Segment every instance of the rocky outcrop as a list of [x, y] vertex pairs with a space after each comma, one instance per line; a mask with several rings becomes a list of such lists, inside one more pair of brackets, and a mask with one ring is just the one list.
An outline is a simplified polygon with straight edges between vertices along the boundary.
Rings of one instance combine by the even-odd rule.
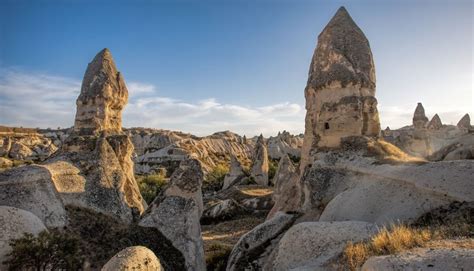
[[268, 157], [268, 152], [262, 134], [258, 138], [255, 148], [254, 155], [254, 159], [251, 171], [251, 176], [257, 184], [265, 186], [268, 185], [269, 180], [268, 177], [269, 164]]
[[200, 164], [197, 160], [192, 159], [181, 162], [179, 167], [173, 174], [168, 185], [156, 198], [151, 204], [139, 223], [140, 226], [157, 228], [164, 236], [168, 238], [177, 249], [182, 252], [186, 262], [186, 266], [187, 270], [205, 270], [203, 246], [199, 221], [203, 211], [203, 206], [201, 189], [203, 178], [203, 172]]
[[438, 114], [435, 114], [428, 124], [427, 127], [429, 130], [438, 130], [442, 128], [443, 126], [443, 125], [440, 118]]
[[294, 222], [297, 216], [293, 214], [287, 214], [279, 212], [272, 218], [259, 225], [247, 233], [242, 236], [232, 250], [228, 262], [226, 270], [230, 271], [243, 270], [247, 270], [247, 268], [252, 268], [249, 270], [261, 270], [263, 267], [269, 254], [278, 242], [282, 235]]
[[[47, 226], [61, 225], [64, 216], [62, 204], [68, 204], [80, 207], [89, 208], [118, 218], [126, 222], [130, 222], [144, 211], [146, 205], [141, 196], [134, 177], [132, 160], [133, 146], [129, 138], [121, 132], [121, 112], [126, 103], [128, 94], [123, 79], [116, 69], [109, 51], [104, 48], [89, 65], [85, 75], [77, 105], [76, 121], [73, 131], [62, 144], [60, 149], [40, 166], [27, 166], [17, 170], [4, 172], [0, 182], [0, 188], [5, 196], [0, 201], [3, 204], [15, 206], [31, 211], [41, 218]], [[25, 190], [30, 192], [17, 194], [12, 199], [7, 196]]]
[[16, 168], [0, 173], [0, 205], [10, 206], [29, 211], [39, 218], [48, 227], [61, 227], [67, 224], [67, 216], [62, 199], [51, 179], [51, 174], [45, 166], [33, 165]]
[[268, 263], [267, 270], [281, 271], [298, 269], [299, 270], [337, 270], [331, 265], [337, 262], [338, 258], [342, 253], [348, 242], [359, 242], [368, 239], [377, 232], [377, 227], [370, 223], [354, 221], [344, 221], [342, 222], [307, 222], [298, 224], [293, 226], [285, 233], [274, 252], [276, 254], [272, 263]]
[[119, 252], [110, 259], [104, 266], [101, 270], [104, 271], [126, 271], [130, 270], [139, 271], [160, 271], [164, 270], [159, 260], [153, 252], [147, 248], [142, 246], [134, 246], [126, 248]]
[[452, 270], [470, 270], [474, 264], [474, 250], [465, 248], [434, 248], [420, 248], [394, 255], [372, 257], [368, 259], [361, 269], [363, 271], [376, 271], [381, 270], [394, 271], [403, 269], [404, 270], [437, 271]]
[[305, 89], [306, 107], [306, 116], [304, 142], [302, 152], [302, 170], [307, 165], [311, 152], [318, 149], [339, 147], [341, 137], [361, 135], [377, 137], [380, 132], [380, 127], [375, 94], [376, 81], [375, 76], [375, 69], [371, 50], [367, 39], [364, 34], [354, 22], [344, 7], [341, 7], [318, 37], [318, 44], [313, 56], [309, 72], [308, 82]]
[[465, 114], [460, 120], [457, 124], [457, 127], [462, 130], [465, 131], [469, 131], [471, 128], [470, 118], [469, 114]]
[[98, 135], [104, 132], [108, 132], [115, 134], [122, 132], [122, 111], [128, 100], [128, 92], [123, 77], [116, 67], [115, 63], [109, 50], [105, 48], [95, 56], [95, 58], [89, 63], [82, 82], [81, 92], [76, 102], [77, 108], [76, 116], [74, 126], [74, 132], [81, 135]]
[[269, 138], [267, 142], [268, 150], [268, 154], [271, 159], [280, 159], [285, 156], [289, 155], [295, 158], [300, 158], [301, 154], [301, 150], [303, 143], [303, 134], [297, 135], [292, 135], [286, 131], [282, 131], [284, 132], [279, 132], [277, 136], [273, 137], [273, 136]]
[[6, 130], [0, 132], [0, 157], [4, 157], [9, 159], [22, 161], [35, 162], [43, 161], [49, 157], [58, 150], [58, 147], [48, 138], [43, 135], [38, 133], [34, 130], [27, 133], [17, 132]]
[[301, 204], [301, 199], [299, 183], [299, 176], [296, 168], [286, 154], [279, 162], [277, 171], [274, 178], [275, 182], [275, 187], [273, 195], [273, 199], [275, 203], [272, 209], [268, 215], [267, 219], [273, 217], [274, 214], [280, 211], [286, 212], [291, 211], [298, 211]]
[[11, 252], [10, 242], [15, 239], [22, 237], [26, 233], [36, 235], [47, 229], [42, 222], [38, 217], [31, 213], [27, 211], [12, 207], [6, 206], [0, 206], [0, 270], [7, 270], [7, 266], [2, 263], [10, 258], [6, 256]]
[[423, 103], [418, 103], [413, 116], [413, 125], [415, 129], [423, 129], [425, 128], [427, 123], [428, 123], [428, 119], [425, 114], [425, 110], [422, 104]]
[[245, 174], [240, 163], [235, 156], [231, 155], [230, 164], [230, 168], [229, 172], [225, 175], [224, 179], [224, 183], [222, 189], [224, 190], [233, 185], [237, 183], [244, 177], [245, 177]]
[[215, 204], [206, 209], [205, 210], [201, 218], [201, 224], [210, 224], [235, 218], [240, 215], [245, 214], [251, 212], [233, 199], [226, 199]]

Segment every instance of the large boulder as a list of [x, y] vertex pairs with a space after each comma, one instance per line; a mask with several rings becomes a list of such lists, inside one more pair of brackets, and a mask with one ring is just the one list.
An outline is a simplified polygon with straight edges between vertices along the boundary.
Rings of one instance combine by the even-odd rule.
[[303, 145], [301, 166], [303, 170], [309, 161], [312, 152], [321, 148], [337, 148], [340, 144], [340, 138], [346, 136], [356, 136], [361, 135], [375, 137], [380, 134], [380, 126], [375, 95], [376, 82], [375, 73], [375, 67], [369, 42], [362, 31], [353, 20], [345, 8], [341, 7], [336, 13], [318, 37], [318, 43], [314, 53], [310, 67], [307, 85], [305, 89], [306, 107], [306, 117], [304, 141]]
[[242, 270], [246, 270], [249, 268], [257, 268], [256, 270], [263, 268], [267, 258], [285, 231], [293, 224], [297, 217], [295, 214], [287, 214], [280, 212], [270, 219], [261, 224], [242, 236], [232, 250], [228, 260], [228, 262], [226, 270], [231, 271]]
[[164, 236], [168, 238], [177, 249], [182, 252], [186, 262], [186, 266], [187, 270], [205, 270], [203, 243], [201, 233], [200, 220], [203, 210], [203, 206], [201, 189], [203, 178], [202, 168], [200, 164], [197, 160], [191, 159], [182, 162], [177, 170], [173, 174], [167, 187], [155, 199], [150, 205], [143, 217], [139, 223], [140, 226], [157, 228]]
[[7, 270], [7, 267], [2, 264], [8, 259], [7, 255], [11, 252], [10, 242], [15, 239], [22, 237], [26, 233], [36, 235], [47, 229], [39, 218], [33, 214], [27, 211], [12, 207], [8, 206], [0, 206], [0, 270]]
[[431, 271], [460, 270], [471, 270], [474, 265], [474, 250], [470, 249], [456, 248], [420, 248], [394, 255], [371, 257], [367, 261], [362, 267], [361, 271], [374, 271], [383, 270], [387, 271], [406, 270]]
[[258, 138], [255, 149], [254, 158], [253, 164], [251, 170], [251, 175], [256, 183], [264, 186], [268, 185], [269, 180], [268, 176], [269, 164], [267, 147], [266, 147], [262, 134]]
[[0, 205], [5, 205], [27, 210], [40, 218], [43, 223], [48, 227], [61, 227], [67, 224], [67, 216], [62, 199], [51, 179], [51, 173], [46, 167], [38, 165], [34, 165], [16, 168], [0, 173]]
[[153, 252], [149, 249], [145, 247], [141, 246], [134, 246], [126, 248], [119, 252], [115, 255], [103, 266], [102, 271], [132, 271], [130, 270], [139, 271], [160, 271], [164, 270], [159, 260]]
[[306, 222], [294, 225], [284, 235], [280, 241], [276, 250], [276, 255], [268, 270], [288, 270], [296, 268], [300, 268], [304, 270], [331, 270], [331, 264], [335, 262], [342, 253], [348, 242], [358, 242], [370, 238], [377, 230], [376, 226], [370, 223], [354, 221], [345, 221], [343, 222]]
[[250, 210], [247, 209], [234, 200], [232, 199], [226, 199], [215, 204], [204, 210], [203, 214], [201, 218], [201, 224], [209, 224], [214, 223], [225, 220], [229, 220], [234, 218], [238, 216], [249, 212]]

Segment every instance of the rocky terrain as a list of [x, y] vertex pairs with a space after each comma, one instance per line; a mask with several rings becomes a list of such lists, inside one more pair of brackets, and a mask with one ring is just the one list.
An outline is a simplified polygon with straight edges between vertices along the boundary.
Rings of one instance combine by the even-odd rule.
[[181, 132], [144, 128], [122, 128], [122, 112], [128, 101], [128, 91], [124, 77], [118, 70], [108, 48], [100, 51], [87, 66], [77, 102], [74, 126], [68, 129], [46, 130], [0, 126], [0, 270], [32, 270], [41, 265], [42, 270], [382, 270], [470, 270], [474, 264], [474, 181], [474, 129], [467, 114], [455, 125], [445, 125], [437, 114], [429, 120], [421, 103], [416, 106], [411, 125], [396, 130], [380, 129], [376, 95], [376, 72], [369, 40], [342, 6], [320, 34], [310, 67], [305, 92], [306, 116], [304, 137], [283, 131], [266, 139], [262, 135], [249, 138], [227, 131], [201, 137]]

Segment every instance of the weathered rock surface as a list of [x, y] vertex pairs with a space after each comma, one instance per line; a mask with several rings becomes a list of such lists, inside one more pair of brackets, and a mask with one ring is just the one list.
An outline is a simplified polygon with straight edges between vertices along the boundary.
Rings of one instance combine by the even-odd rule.
[[201, 224], [207, 224], [216, 223], [220, 221], [229, 220], [234, 218], [240, 215], [250, 212], [250, 211], [241, 205], [236, 201], [232, 199], [226, 199], [215, 204], [206, 209], [205, 210], [201, 218]]
[[16, 168], [0, 173], [0, 205], [12, 206], [20, 209], [27, 210], [37, 216], [48, 227], [61, 227], [67, 224], [67, 217], [63, 202], [55, 186], [51, 179], [51, 174], [48, 169], [43, 166], [35, 165]]
[[127, 271], [131, 270], [138, 271], [160, 271], [164, 270], [161, 265], [159, 260], [153, 252], [147, 248], [142, 246], [132, 246], [124, 249], [111, 258], [104, 266], [101, 271]]
[[225, 175], [224, 179], [224, 183], [222, 188], [223, 190], [239, 182], [245, 175], [245, 174], [240, 163], [235, 156], [231, 155], [230, 165], [230, 169], [228, 173]]
[[268, 154], [271, 159], [280, 159], [285, 156], [289, 155], [296, 158], [300, 158], [301, 154], [301, 150], [303, 143], [303, 134], [297, 135], [292, 135], [286, 131], [282, 131], [284, 132], [279, 132], [277, 136], [273, 137], [273, 136], [269, 138], [267, 142], [268, 150]]
[[425, 110], [422, 104], [423, 103], [418, 103], [413, 116], [413, 125], [415, 129], [422, 129], [426, 128], [426, 124], [428, 123], [428, 119], [425, 114]]
[[297, 211], [301, 205], [301, 199], [299, 183], [299, 176], [296, 168], [291, 161], [287, 155], [280, 159], [277, 171], [274, 178], [275, 182], [275, 187], [273, 195], [273, 200], [275, 204], [272, 209], [268, 215], [267, 219], [273, 217], [273, 215], [280, 211], [284, 212], [293, 211]]
[[203, 178], [203, 173], [200, 163], [196, 160], [191, 159], [183, 161], [171, 177], [170, 182], [164, 190], [151, 204], [139, 223], [140, 226], [157, 228], [163, 235], [169, 239], [178, 250], [182, 252], [186, 262], [186, 266], [187, 270], [205, 270], [203, 243], [201, 235], [201, 230], [199, 221], [203, 211], [203, 206], [201, 189]]
[[257, 271], [263, 268], [265, 261], [283, 233], [293, 224], [297, 216], [293, 214], [287, 214], [279, 212], [272, 218], [259, 225], [241, 237], [237, 244], [233, 248], [229, 258], [226, 270], [230, 271], [239, 270], [244, 270], [247, 268], [256, 268]]
[[450, 144], [440, 149], [429, 156], [427, 158], [432, 161], [451, 160], [474, 159], [474, 134], [470, 133], [459, 137]]
[[340, 256], [348, 242], [359, 242], [370, 238], [377, 230], [376, 226], [370, 223], [354, 221], [344, 221], [342, 222], [306, 222], [294, 225], [286, 232], [280, 241], [276, 250], [276, 255], [273, 263], [269, 264], [269, 270], [290, 270], [294, 269], [303, 270], [334, 270], [337, 268], [331, 268], [331, 264]]
[[406, 270], [433, 271], [458, 270], [470, 270], [474, 265], [474, 250], [470, 249], [461, 249], [439, 248], [435, 249], [429, 248], [420, 248], [394, 255], [372, 257], [364, 264], [361, 270], [364, 271], [370, 271], [387, 270], [385, 271]]
[[15, 129], [6, 127], [1, 127], [0, 132], [0, 157], [2, 157], [22, 161], [30, 161], [39, 162], [44, 160], [58, 150], [57, 146], [48, 138], [38, 133], [34, 130], [19, 131], [15, 131]]
[[47, 229], [42, 222], [38, 217], [31, 213], [27, 211], [12, 207], [8, 206], [0, 206], [0, 270], [7, 270], [7, 266], [2, 265], [4, 264], [2, 263], [8, 259], [7, 254], [11, 252], [10, 241], [20, 238], [25, 233], [36, 235]]
[[442, 128], [443, 126], [443, 125], [440, 118], [438, 114], [435, 114], [428, 124], [427, 127], [429, 130], [438, 130]]
[[252, 164], [251, 175], [257, 184], [265, 186], [268, 185], [269, 180], [268, 177], [269, 162], [268, 159], [268, 152], [262, 134], [258, 138], [255, 148], [253, 166]]
[[0, 157], [0, 169], [4, 169], [13, 167], [13, 162], [10, 160], [6, 158], [2, 157]]
[[82, 135], [97, 135], [103, 132], [109, 132], [113, 134], [122, 132], [122, 111], [128, 100], [128, 92], [123, 77], [116, 67], [110, 51], [106, 48], [99, 52], [88, 66], [84, 76], [81, 89], [81, 93], [76, 101], [77, 109], [74, 127], [75, 133]]
[[354, 135], [378, 136], [380, 132], [380, 127], [377, 109], [377, 101], [375, 97], [375, 69], [372, 55], [368, 40], [360, 29], [354, 22], [344, 7], [341, 7], [318, 37], [318, 44], [314, 54], [310, 68], [308, 82], [305, 90], [306, 106], [307, 110], [301, 168], [307, 165], [311, 152], [317, 149], [327, 147], [331, 148], [339, 146], [341, 137]]
[[353, 220], [370, 222], [380, 224], [385, 224], [397, 221], [407, 221], [416, 218], [427, 211], [454, 201], [474, 201], [474, 184], [469, 181], [474, 167], [474, 161], [470, 160], [417, 164], [394, 165], [388, 164], [378, 164], [377, 159], [368, 157], [354, 156], [349, 153], [318, 153], [311, 168], [307, 169], [302, 179], [304, 198], [303, 210], [306, 216], [323, 221], [336, 221]]
[[469, 114], [465, 114], [460, 120], [457, 124], [457, 127], [462, 130], [466, 130], [467, 131], [471, 129], [470, 117]]

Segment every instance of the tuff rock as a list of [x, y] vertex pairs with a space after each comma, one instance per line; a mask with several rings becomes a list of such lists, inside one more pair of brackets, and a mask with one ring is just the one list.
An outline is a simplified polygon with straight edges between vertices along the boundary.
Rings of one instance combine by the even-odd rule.
[[269, 162], [268, 159], [268, 152], [262, 134], [258, 138], [255, 148], [254, 156], [254, 160], [251, 171], [251, 175], [254, 179], [254, 180], [258, 185], [262, 185], [264, 186], [268, 185], [269, 180], [268, 177]]

